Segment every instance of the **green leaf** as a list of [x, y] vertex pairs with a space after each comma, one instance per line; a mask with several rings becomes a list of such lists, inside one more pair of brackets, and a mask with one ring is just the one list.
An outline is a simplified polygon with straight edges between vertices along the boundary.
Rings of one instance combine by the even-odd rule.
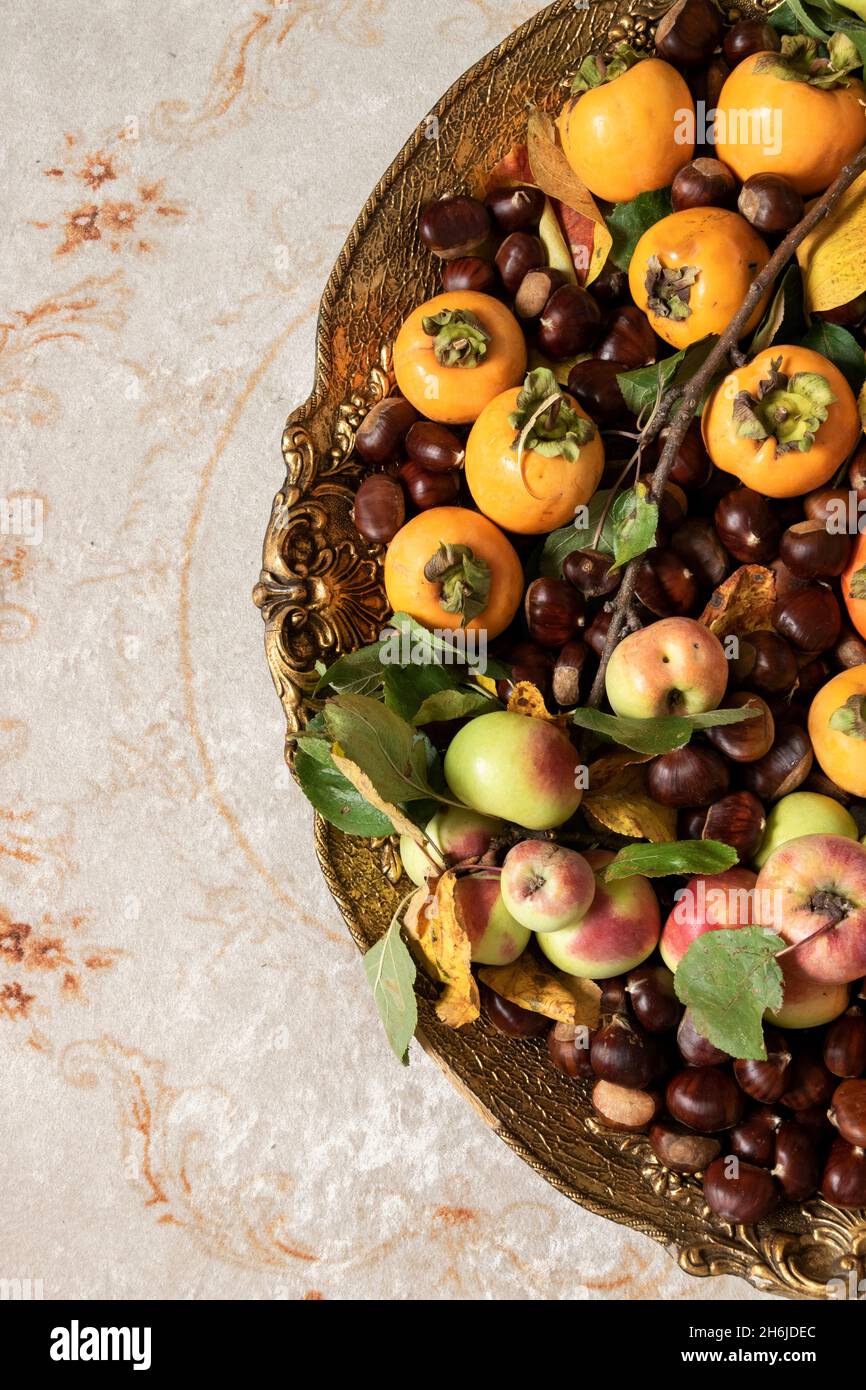
[[704, 362], [715, 344], [717, 338], [710, 336], [652, 365], [616, 375], [628, 409], [637, 416], [652, 410], [659, 394], [674, 385], [684, 385]]
[[378, 701], [364, 696], [348, 694], [335, 697], [327, 703], [323, 712], [325, 728], [334, 745], [369, 778], [379, 796], [387, 802], [402, 805], [418, 799], [438, 795], [428, 776], [427, 743], [410, 724]]
[[479, 689], [458, 688], [443, 690], [431, 695], [416, 712], [412, 721], [417, 726], [438, 721], [445, 721], [463, 718], [489, 712], [499, 707], [496, 701]]
[[[587, 517], [586, 525], [571, 524], [553, 532], [546, 538], [538, 563], [538, 573], [547, 578], [562, 578], [564, 560], [572, 553], [592, 546], [599, 520], [610, 496], [610, 490], [606, 489], [595, 493], [586, 509]], [[613, 517], [609, 511], [597, 546], [602, 552], [614, 554], [613, 537]]]
[[755, 354], [777, 343], [797, 342], [806, 330], [802, 273], [798, 265], [791, 265], [786, 272], [751, 342], [750, 353]]
[[[390, 620], [388, 626], [397, 635], [391, 638], [397, 646], [393, 661], [388, 639], [384, 642], [383, 661], [389, 665], [409, 664], [426, 665], [439, 663], [447, 667], [468, 667], [470, 671], [488, 675], [493, 679], [509, 678], [510, 667], [487, 656], [486, 645], [481, 645], [481, 634], [471, 630], [459, 638], [446, 637], [440, 632], [434, 633], [424, 627], [407, 613], [397, 612]], [[479, 647], [476, 653], [470, 644], [477, 639]]]
[[639, 482], [634, 488], [630, 489], [617, 498], [612, 509], [614, 554], [615, 560], [613, 568], [619, 568], [641, 555], [653, 546], [658, 528], [659, 511], [657, 504], [648, 501], [648, 487]]
[[632, 200], [616, 204], [605, 220], [613, 238], [612, 246], [609, 257], [618, 268], [627, 270], [637, 243], [649, 228], [672, 212], [670, 189], [665, 188], [655, 191], [642, 193]]
[[305, 747], [296, 752], [294, 767], [301, 789], [309, 802], [327, 821], [347, 834], [372, 838], [391, 834], [393, 829], [389, 818], [369, 804], [333, 764], [327, 742], [309, 739], [307, 743], [318, 750], [315, 755]]
[[842, 327], [816, 318], [802, 341], [802, 345], [818, 352], [834, 364], [846, 378], [854, 393], [858, 394], [866, 379], [866, 361], [863, 350], [852, 335]]
[[401, 903], [386, 933], [364, 956], [364, 967], [389, 1042], [396, 1056], [404, 1065], [408, 1065], [408, 1047], [417, 1027], [417, 1005], [414, 990], [417, 969], [401, 934], [401, 914], [412, 893]]
[[324, 690], [330, 689], [337, 693], [358, 693], [370, 695], [380, 688], [382, 683], [381, 652], [383, 643], [379, 641], [371, 645], [346, 654], [337, 659], [321, 676], [314, 693], [318, 694]]
[[786, 944], [777, 934], [758, 926], [709, 931], [693, 942], [680, 962], [675, 975], [675, 986], [678, 997], [691, 1011], [697, 1030], [713, 1044], [734, 1058], [766, 1059], [762, 1022], [766, 1010], [777, 1011], [783, 1002], [783, 980], [781, 967], [774, 957]]
[[429, 697], [445, 690], [455, 688], [464, 677], [465, 667], [447, 667], [436, 664], [423, 665], [387, 665], [384, 669], [384, 697], [386, 705], [409, 723], [413, 723], [415, 714]]
[[676, 842], [630, 845], [623, 848], [602, 872], [606, 882], [638, 874], [648, 877], [665, 877], [673, 875], [716, 874], [734, 866], [738, 858], [737, 852], [729, 846], [712, 840], [689, 840]]
[[671, 751], [687, 744], [695, 730], [742, 722], [743, 718], [755, 717], [756, 711], [750, 708], [742, 709], [722, 709], [690, 716], [663, 716], [645, 719], [613, 716], [594, 709], [577, 709], [571, 712], [570, 718], [576, 725], [633, 751], [655, 755]]
[[769, 21], [779, 32], [792, 35], [802, 32], [813, 38], [824, 40], [829, 36], [825, 31], [810, 15], [806, 7], [797, 0], [786, 0], [783, 4], [769, 16]]

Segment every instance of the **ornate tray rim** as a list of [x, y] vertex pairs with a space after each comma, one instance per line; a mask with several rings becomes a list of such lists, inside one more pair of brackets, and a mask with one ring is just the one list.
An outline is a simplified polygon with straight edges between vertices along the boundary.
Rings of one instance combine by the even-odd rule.
[[[252, 595], [266, 622], [266, 656], [287, 719], [286, 758], [291, 767], [294, 740], [312, 710], [311, 693], [317, 677], [313, 668], [288, 665], [274, 632], [284, 607], [294, 602], [303, 613], [309, 595], [281, 559], [280, 544], [287, 517], [319, 474], [336, 478], [332, 493], [344, 492], [355, 429], [369, 406], [390, 390], [388, 351], [370, 365], [367, 381], [341, 406], [327, 468], [317, 471], [310, 438], [304, 428], [328, 404], [328, 382], [334, 366], [334, 326], [331, 321], [356, 256], [384, 197], [403, 178], [425, 143], [425, 121], [443, 118], [467, 88], [488, 74], [538, 31], [577, 7], [573, 0], [554, 0], [511, 33], [450, 85], [379, 179], [347, 237], [326, 284], [319, 307], [314, 382], [310, 396], [288, 416], [281, 440], [287, 480], [276, 496], [264, 543], [262, 575]], [[438, 1027], [430, 1003], [433, 992], [420, 985], [418, 1041], [455, 1088], [510, 1149], [563, 1195], [595, 1214], [645, 1234], [664, 1247], [685, 1271], [694, 1275], [735, 1274], [761, 1290], [794, 1299], [827, 1298], [826, 1258], [835, 1256], [834, 1274], [866, 1277], [866, 1225], [854, 1215], [818, 1200], [808, 1204], [811, 1225], [803, 1208], [799, 1229], [728, 1227], [696, 1222], [693, 1242], [686, 1245], [672, 1220], [669, 1228], [574, 1184], [501, 1121], [451, 1066], [433, 1040]], [[357, 946], [366, 951], [371, 941], [358, 919], [358, 904], [348, 894], [333, 862], [334, 840], [340, 834], [315, 814], [315, 845], [322, 873]], [[673, 0], [602, 0], [598, 6], [640, 43]], [[687, 1188], [655, 1163], [642, 1136], [619, 1136], [621, 1155], [631, 1151], [656, 1197], [675, 1207]], [[393, 855], [386, 840], [372, 847], [382, 854], [383, 872], [395, 882]], [[340, 648], [341, 634], [324, 624], [319, 645]], [[742, 10], [773, 9], [776, 0], [746, 0]], [[822, 1252], [823, 1277], [814, 1279], [811, 1256]], [[372, 631], [385, 614], [374, 609], [369, 613]]]

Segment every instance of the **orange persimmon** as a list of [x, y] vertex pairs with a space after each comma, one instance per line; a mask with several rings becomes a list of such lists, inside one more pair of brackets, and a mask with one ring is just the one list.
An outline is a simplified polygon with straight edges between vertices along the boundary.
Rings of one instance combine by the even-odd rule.
[[404, 525], [389, 544], [385, 559], [384, 578], [387, 596], [394, 612], [405, 612], [430, 629], [464, 627], [485, 631], [491, 640], [508, 627], [522, 599], [524, 580], [521, 562], [510, 542], [489, 519], [467, 508], [441, 507], [422, 512]]
[[746, 486], [775, 499], [800, 496], [827, 483], [851, 451], [861, 431], [856, 399], [842, 373], [822, 355], [805, 347], [779, 345], [764, 350], [747, 363], [731, 372], [716, 389], [703, 410], [702, 429], [706, 447], [715, 466], [739, 478]]
[[541, 368], [530, 373], [522, 390], [504, 391], [486, 407], [473, 427], [466, 445], [465, 476], [472, 497], [481, 511], [506, 530], [521, 534], [543, 534], [573, 521], [576, 507], [588, 503], [598, 486], [604, 467], [604, 448], [599, 432], [574, 397], [561, 390], [551, 371]]
[[591, 57], [585, 61], [576, 80], [577, 93], [566, 102], [558, 122], [564, 153], [574, 171], [594, 196], [614, 202], [629, 201], [641, 193], [669, 186], [678, 170], [690, 161], [694, 152], [695, 121], [694, 102], [685, 80], [671, 65], [657, 58], [644, 58], [629, 66], [633, 57], [616, 55], [604, 64]]
[[866, 797], [866, 665], [860, 665], [839, 673], [820, 689], [812, 702], [808, 719], [808, 730], [816, 758], [825, 774], [839, 787], [857, 797]]
[[[638, 241], [629, 268], [629, 285], [634, 302], [644, 311], [654, 332], [673, 347], [681, 349], [711, 334], [721, 334], [742, 303], [752, 281], [769, 260], [769, 248], [760, 236], [739, 213], [712, 207], [697, 207], [673, 213], [651, 226]], [[742, 332], [747, 332], [758, 323], [768, 296], [764, 296]]]
[[866, 140], [866, 87], [848, 71], [839, 72], [839, 85], [828, 88], [813, 83], [828, 81], [828, 69], [811, 67], [809, 41], [800, 39], [794, 50], [752, 54], [736, 66], [725, 82], [715, 112], [715, 154], [743, 181], [758, 173], [772, 173], [786, 178], [805, 196], [824, 191]]
[[866, 534], [859, 534], [852, 548], [850, 559], [840, 578], [841, 592], [852, 624], [861, 636], [866, 637], [866, 572], [861, 577], [860, 572], [866, 570]]
[[507, 306], [490, 296], [472, 290], [440, 294], [411, 313], [398, 332], [393, 355], [394, 370], [399, 390], [424, 417], [446, 424], [467, 424], [473, 422], [490, 400], [522, 379], [526, 370], [527, 353], [524, 335], [519, 323]]

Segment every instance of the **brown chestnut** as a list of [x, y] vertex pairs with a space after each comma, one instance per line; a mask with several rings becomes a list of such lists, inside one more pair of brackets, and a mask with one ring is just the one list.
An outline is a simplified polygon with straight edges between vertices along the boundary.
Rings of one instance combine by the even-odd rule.
[[793, 723], [777, 724], [775, 743], [770, 751], [760, 759], [742, 765], [741, 779], [747, 789], [763, 800], [776, 800], [799, 788], [811, 771], [814, 756], [809, 736], [805, 729]]
[[422, 213], [419, 224], [420, 235], [426, 246], [436, 255], [443, 259], [454, 259], [465, 256], [470, 256], [485, 243], [491, 232], [491, 224], [487, 210], [481, 202], [471, 197], [456, 196], [440, 199], [428, 205]]
[[663, 1120], [653, 1125], [649, 1135], [649, 1143], [656, 1157], [665, 1167], [680, 1173], [698, 1173], [704, 1171], [721, 1153], [721, 1144], [717, 1139], [690, 1131], [667, 1120]]
[[701, 838], [716, 841], [727, 845], [736, 850], [741, 862], [750, 860], [762, 842], [766, 826], [766, 819], [762, 802], [750, 791], [735, 791], [714, 802], [707, 808]]
[[821, 1195], [829, 1202], [840, 1207], [857, 1208], [866, 1206], [866, 1149], [848, 1143], [840, 1137], [834, 1141], [824, 1171], [821, 1184]]
[[443, 290], [450, 293], [467, 291], [490, 294], [498, 284], [496, 272], [491, 263], [477, 257], [460, 257], [445, 263], [442, 275]]
[[671, 202], [675, 212], [698, 207], [733, 207], [737, 196], [737, 181], [730, 168], [714, 158], [698, 157], [680, 169], [674, 178], [671, 188]]
[[503, 241], [496, 254], [496, 265], [506, 291], [513, 296], [517, 293], [526, 275], [544, 265], [545, 253], [541, 241], [536, 237], [525, 232], [514, 232]]
[[725, 795], [728, 789], [730, 777], [726, 762], [711, 748], [690, 744], [657, 757], [649, 764], [646, 773], [646, 785], [650, 796], [664, 806], [677, 807], [695, 807], [708, 804]]
[[774, 1178], [766, 1169], [749, 1164], [732, 1156], [718, 1158], [705, 1172], [703, 1187], [704, 1197], [711, 1210], [724, 1220], [736, 1225], [750, 1225], [761, 1221], [773, 1211], [778, 1202], [778, 1191]]
[[636, 1089], [646, 1088], [659, 1077], [664, 1067], [664, 1060], [657, 1041], [631, 1022], [625, 1013], [618, 1013], [611, 1021], [594, 1034], [591, 1046], [591, 1064], [594, 1075], [600, 1079]]
[[410, 459], [421, 467], [432, 472], [449, 472], [458, 470], [463, 467], [465, 456], [464, 444], [454, 432], [443, 425], [427, 421], [419, 421], [409, 430], [405, 443], [406, 451]]
[[702, 66], [709, 61], [719, 44], [722, 32], [721, 14], [709, 0], [676, 0], [675, 4], [664, 14], [657, 27], [655, 41], [656, 51], [659, 56], [675, 65], [689, 68]]
[[581, 687], [584, 680], [586, 663], [589, 657], [589, 650], [585, 643], [580, 641], [570, 641], [563, 646], [557, 659], [552, 678], [552, 688], [555, 701], [564, 709], [572, 709], [580, 703], [581, 695]]
[[779, 547], [780, 558], [790, 572], [799, 579], [808, 580], [835, 577], [841, 574], [847, 564], [850, 553], [850, 539], [846, 534], [828, 531], [824, 522], [817, 520], [806, 520], [789, 527], [782, 535]]
[[629, 972], [626, 982], [626, 991], [636, 1019], [646, 1032], [654, 1035], [670, 1032], [678, 1026], [683, 1010], [675, 992], [673, 973], [664, 966], [642, 965]]
[[690, 517], [671, 536], [670, 547], [685, 563], [704, 587], [715, 588], [722, 583], [730, 567], [730, 562], [714, 528], [709, 521], [700, 517]]
[[724, 56], [732, 68], [752, 54], [779, 51], [781, 46], [780, 34], [770, 24], [759, 20], [740, 20], [725, 35], [723, 43]]
[[[709, 478], [711, 470], [711, 462], [702, 440], [699, 423], [693, 422], [689, 427], [678, 449], [670, 474], [670, 481], [688, 489], [702, 487]], [[643, 452], [644, 463], [656, 468], [666, 444], [669, 432], [667, 426], [645, 448]]]
[[614, 559], [613, 555], [597, 550], [587, 548], [573, 552], [567, 556], [563, 564], [563, 573], [566, 579], [587, 598], [593, 598], [605, 596], [614, 592], [618, 589], [622, 579], [622, 569], [613, 569]]
[[802, 1202], [812, 1196], [817, 1189], [821, 1174], [820, 1155], [815, 1141], [806, 1129], [793, 1120], [788, 1120], [781, 1125], [776, 1136], [775, 1163], [771, 1171], [778, 1182], [784, 1195], [789, 1201]]
[[433, 472], [410, 460], [401, 465], [398, 475], [406, 490], [413, 505], [420, 511], [446, 506], [454, 505], [459, 495], [460, 487], [460, 475], [456, 472]]
[[[675, 483], [668, 481], [658, 502], [660, 526], [665, 533], [678, 529], [685, 520], [688, 509], [688, 500], [684, 489]], [[639, 481], [651, 490], [654, 484], [654, 475], [650, 472], [644, 472], [639, 475]]]
[[511, 679], [502, 679], [497, 682], [497, 692], [500, 698], [507, 701], [515, 684], [522, 682], [531, 682], [545, 695], [550, 688], [554, 664], [552, 654], [536, 643], [524, 642], [516, 645], [509, 652], [508, 659], [511, 669]]
[[538, 1036], [548, 1030], [550, 1023], [548, 1018], [536, 1012], [527, 1010], [501, 996], [482, 983], [481, 994], [486, 1016], [496, 1029], [509, 1037], [522, 1038]]
[[714, 519], [719, 538], [730, 554], [745, 564], [764, 564], [773, 559], [777, 552], [780, 534], [780, 526], [767, 501], [760, 493], [748, 488], [737, 488], [724, 496], [717, 504]]
[[586, 629], [584, 636], [587, 644], [597, 657], [601, 657], [606, 643], [608, 630], [612, 619], [612, 614], [601, 609], [595, 616]]
[[602, 991], [599, 1004], [602, 1019], [608, 1020], [622, 1013], [629, 1014], [629, 1000], [626, 988], [626, 979], [622, 976], [616, 976], [598, 982]]
[[635, 587], [636, 596], [651, 613], [659, 617], [679, 616], [688, 613], [695, 605], [699, 593], [695, 576], [681, 557], [674, 550], [656, 549], [646, 553], [641, 562]]
[[540, 188], [530, 185], [521, 185], [513, 187], [503, 187], [492, 190], [486, 198], [486, 207], [501, 230], [507, 234], [519, 231], [526, 231], [537, 227], [543, 214], [545, 206], [545, 195]]
[[759, 173], [747, 179], [740, 192], [737, 205], [740, 213], [756, 230], [765, 235], [787, 232], [802, 219], [805, 209], [803, 197], [788, 179], [774, 173]]
[[615, 265], [612, 260], [608, 260], [601, 271], [592, 283], [592, 295], [604, 308], [611, 308], [628, 300], [629, 292], [628, 273]]
[[833, 657], [837, 664], [844, 669], [850, 669], [859, 665], [866, 664], [866, 642], [861, 636], [844, 624], [839, 638], [833, 650]]
[[594, 354], [598, 359], [621, 364], [621, 370], [632, 370], [653, 363], [658, 356], [658, 341], [644, 313], [635, 306], [626, 306], [618, 309], [608, 323], [603, 337]]
[[395, 480], [383, 474], [375, 474], [365, 478], [361, 483], [355, 498], [353, 509], [353, 518], [356, 528], [364, 539], [374, 544], [388, 544], [403, 526], [405, 519], [405, 503], [403, 491]]
[[807, 581], [795, 577], [779, 557], [771, 562], [769, 567], [773, 572], [775, 580], [775, 595], [777, 601], [805, 586]]
[[744, 682], [764, 694], [777, 694], [792, 689], [799, 673], [797, 659], [789, 644], [778, 633], [762, 630], [750, 633], [740, 640], [738, 655], [732, 664], [733, 677], [738, 681]]
[[825, 1036], [823, 1055], [824, 1063], [833, 1075], [846, 1079], [860, 1078], [866, 1071], [866, 1019], [858, 1008], [853, 1007], [831, 1024]]
[[669, 1081], [666, 1091], [666, 1105], [673, 1118], [690, 1128], [703, 1133], [713, 1133], [733, 1128], [742, 1118], [744, 1104], [742, 1095], [730, 1072], [713, 1067], [693, 1067], [678, 1073]]
[[775, 726], [768, 704], [758, 696], [742, 690], [727, 698], [721, 707], [738, 709], [747, 707], [758, 711], [757, 715], [738, 724], [722, 725], [706, 730], [707, 738], [719, 752], [732, 761], [742, 763], [754, 762], [768, 753], [774, 741]]
[[747, 1162], [764, 1167], [772, 1166], [775, 1156], [775, 1137], [783, 1122], [782, 1117], [770, 1107], [763, 1105], [750, 1113], [733, 1129], [728, 1137], [728, 1142], [732, 1153]]
[[802, 651], [813, 653], [823, 652], [834, 645], [841, 629], [841, 611], [836, 597], [828, 587], [821, 585], [812, 585], [789, 595], [775, 606], [772, 619], [774, 628], [795, 647]]
[[658, 1093], [621, 1086], [606, 1080], [598, 1080], [592, 1090], [592, 1103], [595, 1114], [604, 1125], [614, 1131], [636, 1133], [645, 1132], [659, 1115], [661, 1108], [661, 1099]]
[[558, 1022], [548, 1032], [548, 1051], [557, 1069], [573, 1079], [590, 1079], [593, 1074], [590, 1059], [590, 1046], [592, 1037], [589, 1028]]
[[844, 327], [854, 329], [861, 325], [866, 313], [866, 291], [851, 300], [833, 308], [814, 312], [822, 320]]
[[625, 369], [622, 364], [591, 358], [578, 363], [570, 370], [567, 388], [595, 423], [603, 428], [628, 424], [632, 417], [627, 406], [617, 379]]
[[588, 350], [598, 337], [601, 325], [601, 312], [595, 299], [585, 290], [578, 286], [567, 284], [556, 290], [549, 300], [539, 321], [538, 332], [538, 347], [543, 354], [557, 362]]
[[804, 513], [807, 519], [825, 521], [840, 514], [840, 509], [846, 516], [849, 508], [849, 489], [824, 487], [815, 490], [807, 495], [803, 503]]
[[829, 1118], [839, 1132], [849, 1143], [861, 1146], [866, 1145], [866, 1080], [848, 1079], [837, 1086], [832, 1096]]
[[793, 1059], [786, 1089], [781, 1098], [781, 1103], [793, 1110], [805, 1110], [814, 1106], [828, 1104], [833, 1094], [835, 1081], [820, 1058], [806, 1051], [797, 1054]]
[[739, 1085], [751, 1098], [765, 1104], [770, 1104], [781, 1099], [788, 1087], [792, 1063], [792, 1055], [782, 1034], [770, 1029], [765, 1035], [766, 1060], [752, 1059], [737, 1059], [734, 1064], [734, 1074]]
[[677, 1032], [677, 1046], [685, 1062], [694, 1067], [718, 1066], [729, 1060], [728, 1054], [717, 1048], [697, 1030], [691, 1010], [686, 1009]]
[[399, 396], [391, 396], [373, 405], [358, 428], [355, 438], [355, 449], [365, 463], [371, 466], [380, 466], [394, 461], [400, 453], [408, 431], [419, 418], [418, 413], [408, 401]]
[[536, 319], [541, 316], [552, 295], [567, 282], [563, 272], [549, 267], [542, 267], [531, 271], [525, 276], [516, 293], [514, 308], [518, 317], [527, 320]]
[[538, 578], [530, 584], [525, 596], [525, 614], [530, 636], [543, 646], [559, 648], [574, 639], [584, 624], [584, 602], [580, 594], [567, 581], [553, 578]]

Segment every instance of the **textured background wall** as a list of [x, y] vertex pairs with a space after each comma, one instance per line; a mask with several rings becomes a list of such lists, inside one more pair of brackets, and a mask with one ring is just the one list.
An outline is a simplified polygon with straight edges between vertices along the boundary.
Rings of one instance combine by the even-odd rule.
[[261, 620], [249, 601], [271, 498], [280, 481], [279, 434], [286, 414], [310, 388], [316, 301], [361, 203], [411, 130], [451, 81], [537, 8], [531, 0], [136, 0], [80, 6], [46, 0], [38, 8], [6, 5], [4, 20], [3, 256], [0, 271], [0, 494], [42, 500], [43, 541], [0, 536], [0, 1089], [2, 1277], [42, 1278], [46, 1297], [756, 1298], [734, 1280], [691, 1281], [654, 1245], [573, 1208], [497, 1142], [417, 1050], [408, 1074], [394, 1064], [380, 1032], [357, 955], [317, 874], [309, 814], [281, 766], [283, 719], [263, 661]]

